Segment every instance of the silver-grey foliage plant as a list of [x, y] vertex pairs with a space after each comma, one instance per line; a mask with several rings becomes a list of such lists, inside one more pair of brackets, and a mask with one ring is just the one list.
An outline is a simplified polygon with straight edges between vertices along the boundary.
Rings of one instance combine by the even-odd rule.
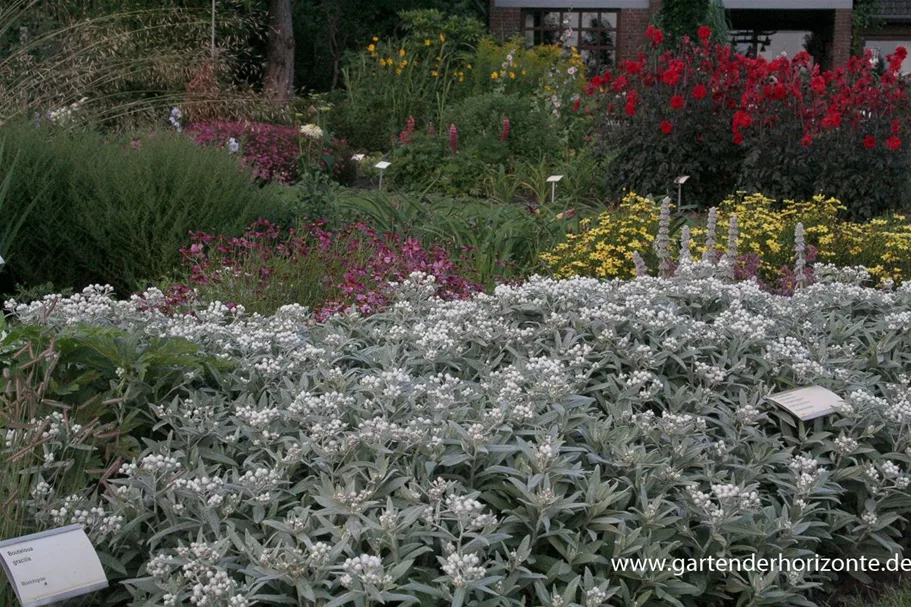
[[[133, 604], [231, 606], [285, 604], [322, 606], [396, 604], [505, 606], [811, 605], [811, 591], [832, 585], [832, 573], [618, 571], [610, 558], [862, 556], [885, 558], [901, 552], [911, 500], [911, 290], [882, 291], [859, 286], [864, 270], [815, 267], [818, 280], [789, 298], [769, 294], [750, 281], [732, 284], [718, 278], [641, 278], [631, 281], [534, 279], [465, 301], [434, 300], [432, 278], [417, 274], [397, 285], [394, 306], [373, 316], [341, 315], [319, 325], [305, 308], [288, 305], [271, 317], [249, 316], [221, 304], [202, 305], [195, 316], [170, 316], [140, 309], [149, 301], [116, 302], [99, 286], [56, 303], [46, 322], [112, 324], [141, 335], [182, 337], [235, 365], [212, 385], [187, 376], [183, 393], [150, 409], [158, 434], [98, 492], [61, 496], [44, 483], [33, 486], [30, 515], [43, 527], [83, 523], [111, 573], [120, 569]], [[802, 423], [765, 400], [771, 391], [820, 384], [843, 396], [846, 403], [817, 423]], [[9, 305], [22, 322], [41, 323], [48, 304]], [[59, 432], [45, 442], [49, 463], [68, 434], [56, 419]], [[117, 370], [125, 383], [141, 370]]]

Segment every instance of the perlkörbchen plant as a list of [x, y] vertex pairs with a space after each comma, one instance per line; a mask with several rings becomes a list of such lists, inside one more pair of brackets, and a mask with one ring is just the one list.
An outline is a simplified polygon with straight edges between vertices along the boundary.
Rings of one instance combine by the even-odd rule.
[[[911, 475], [911, 289], [877, 290], [860, 286], [865, 271], [816, 266], [816, 283], [786, 297], [769, 294], [750, 281], [731, 284], [712, 278], [641, 278], [630, 281], [533, 279], [457, 302], [433, 299], [433, 281], [417, 273], [398, 284], [391, 307], [370, 316], [338, 314], [319, 324], [302, 306], [287, 306], [267, 317], [214, 303], [192, 315], [170, 316], [154, 311], [155, 292], [120, 303], [95, 289], [55, 303], [10, 304], [20, 323], [45, 323], [48, 331], [76, 322], [118, 326], [146, 339], [180, 335], [207, 353], [235, 363], [212, 384], [189, 384], [172, 399], [147, 406], [158, 438], [144, 440], [144, 451], [101, 485], [70, 496], [42, 486], [39, 467], [27, 508], [31, 523], [43, 528], [81, 521], [102, 555], [113, 586], [94, 598], [99, 603], [220, 606], [310, 604], [325, 606], [390, 604], [505, 606], [814, 605], [837, 580], [829, 573], [619, 571], [611, 558], [868, 556], [885, 559], [906, 549]], [[764, 399], [770, 391], [820, 384], [845, 397], [844, 406], [814, 423], [802, 424]], [[123, 369], [122, 382], [135, 381], [136, 369]]]

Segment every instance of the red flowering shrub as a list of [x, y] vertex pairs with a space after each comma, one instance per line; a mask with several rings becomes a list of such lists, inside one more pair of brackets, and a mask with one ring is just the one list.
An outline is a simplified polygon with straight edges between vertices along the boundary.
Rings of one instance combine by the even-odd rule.
[[[192, 124], [185, 130], [198, 144], [222, 147], [228, 150], [232, 139], [237, 142], [243, 163], [252, 168], [254, 176], [265, 181], [277, 181], [290, 185], [299, 179], [301, 166], [301, 149], [298, 131], [296, 127], [245, 121], [241, 122], [213, 122]], [[329, 140], [323, 142], [318, 151], [320, 166], [341, 183], [352, 183], [356, 174], [355, 166], [351, 159], [351, 150], [344, 140]]]
[[231, 305], [242, 304], [248, 312], [270, 313], [282, 305], [297, 303], [312, 307], [318, 320], [353, 306], [361, 313], [373, 313], [385, 307], [390, 297], [387, 283], [404, 280], [414, 271], [435, 276], [438, 296], [447, 299], [465, 298], [480, 290], [480, 286], [462, 277], [456, 264], [443, 247], [425, 248], [417, 240], [392, 233], [381, 234], [361, 223], [334, 232], [326, 230], [323, 222], [307, 223], [298, 228], [285, 230], [260, 218], [239, 238], [196, 232], [191, 233], [192, 244], [180, 250], [190, 274], [187, 285], [176, 285], [167, 292], [170, 312], [193, 300], [193, 288], [204, 302], [218, 300]]
[[663, 39], [660, 30], [650, 28], [647, 35], [654, 50], [633, 61], [621, 62], [616, 73], [599, 74], [589, 82], [586, 91], [603, 109], [598, 127], [600, 144], [616, 159], [611, 172], [624, 176], [623, 187], [662, 194], [676, 176], [688, 173], [690, 198], [708, 207], [736, 188], [759, 190], [778, 198], [808, 197], [820, 192], [843, 200], [854, 217], [868, 217], [907, 201], [907, 168], [911, 162], [911, 152], [902, 139], [911, 126], [908, 84], [900, 75], [900, 65], [907, 53], [901, 46], [888, 59], [888, 69], [878, 76], [868, 58], [853, 57], [846, 66], [822, 72], [805, 52], [772, 60], [750, 58], [734, 53], [730, 46], [711, 44], [711, 30], [703, 25], [696, 41], [685, 39], [675, 52], [658, 50]]

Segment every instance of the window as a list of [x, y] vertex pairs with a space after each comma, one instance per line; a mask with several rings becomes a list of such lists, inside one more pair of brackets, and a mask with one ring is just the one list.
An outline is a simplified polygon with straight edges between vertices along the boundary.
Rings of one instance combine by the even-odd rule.
[[615, 60], [617, 11], [551, 10], [523, 10], [523, 35], [530, 45], [553, 44], [560, 44], [564, 34], [570, 45], [578, 48], [583, 60], [591, 72], [599, 71], [602, 67], [612, 65]]

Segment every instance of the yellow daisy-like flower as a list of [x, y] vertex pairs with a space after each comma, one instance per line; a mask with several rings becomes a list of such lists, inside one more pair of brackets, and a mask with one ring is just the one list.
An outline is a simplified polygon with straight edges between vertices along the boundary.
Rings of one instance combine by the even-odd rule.
[[406, 55], [406, 51], [405, 49], [401, 49], [399, 52], [399, 56], [402, 57], [403, 57]]
[[370, 44], [367, 48], [368, 51], [372, 53], [375, 52], [376, 48], [375, 44]]
[[430, 46], [431, 44], [431, 40], [429, 39], [425, 39], [424, 44], [425, 42], [425, 46]]
[[408, 60], [404, 60], [399, 63], [399, 67], [402, 68], [403, 68], [407, 67], [408, 63]]
[[431, 73], [432, 77], [437, 78], [439, 75], [440, 74], [436, 71], [432, 71]]
[[399, 76], [401, 75], [402, 71], [402, 69], [401, 68], [397, 68], [396, 71], [396, 75]]
[[524, 69], [521, 70], [521, 75], [525, 76], [526, 74], [527, 76], [527, 71]]
[[491, 73], [491, 79], [494, 80], [498, 79], [499, 77], [499, 73], [495, 71]]
[[515, 79], [516, 77], [516, 73], [514, 72], [510, 72], [509, 74], [509, 78], [511, 79]]
[[470, 64], [471, 63], [467, 64], [466, 68], [470, 70], [472, 69], [472, 65]]
[[375, 36], [372, 38], [373, 42], [378, 42], [379, 40], [380, 39], [376, 36]]
[[440, 34], [439, 38], [441, 42], [445, 42], [446, 40], [446, 38], [444, 34]]

